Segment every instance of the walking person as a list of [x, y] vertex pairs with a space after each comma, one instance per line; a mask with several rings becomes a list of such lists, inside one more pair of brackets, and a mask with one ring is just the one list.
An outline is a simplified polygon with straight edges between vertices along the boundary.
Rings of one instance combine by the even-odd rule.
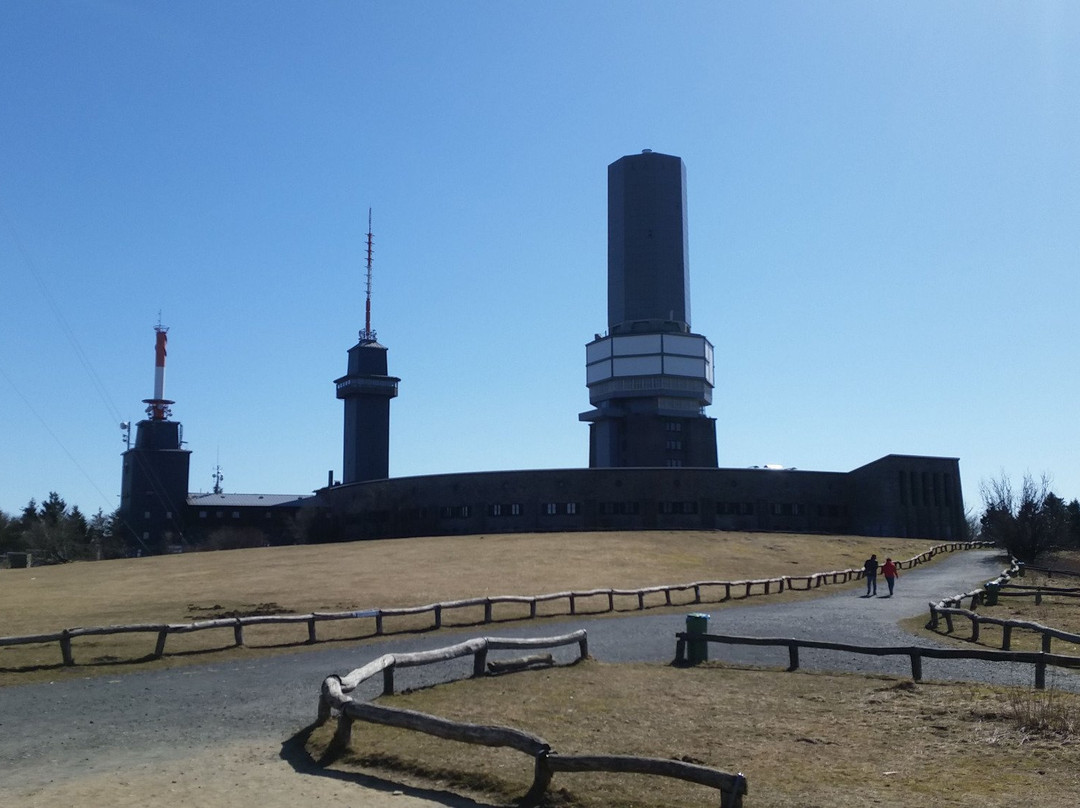
[[867, 585], [867, 591], [865, 597], [876, 596], [876, 580], [879, 564], [876, 557], [876, 554], [872, 554], [871, 557], [864, 562], [864, 573]]
[[898, 568], [891, 558], [887, 558], [885, 563], [881, 567], [881, 571], [885, 579], [888, 586], [889, 593], [888, 598], [893, 595], [895, 581], [898, 576]]

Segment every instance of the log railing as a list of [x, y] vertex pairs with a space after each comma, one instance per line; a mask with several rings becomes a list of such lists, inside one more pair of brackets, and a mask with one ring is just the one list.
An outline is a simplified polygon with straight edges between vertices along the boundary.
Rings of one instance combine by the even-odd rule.
[[1045, 689], [1045, 672], [1048, 665], [1069, 668], [1080, 668], [1080, 657], [1052, 654], [1047, 650], [1040, 652], [999, 651], [979, 649], [938, 648], [919, 646], [864, 646], [824, 641], [788, 638], [767, 638], [678, 632], [676, 636], [676, 664], [687, 664], [687, 643], [699, 641], [738, 645], [786, 647], [789, 655], [789, 672], [799, 669], [799, 648], [832, 650], [841, 652], [877, 656], [906, 656], [910, 659], [912, 679], [917, 682], [922, 681], [922, 662], [924, 658], [959, 660], [964, 659], [997, 662], [1029, 663], [1035, 665], [1035, 688]]
[[[1080, 597], [1080, 590], [1021, 586], [1012, 583], [1013, 578], [1023, 574], [1025, 567], [1014, 559], [1011, 567], [980, 589], [947, 598], [937, 603], [929, 604], [930, 618], [927, 628], [937, 631], [943, 619], [948, 635], [954, 632], [954, 616], [970, 620], [972, 642], [979, 642], [981, 625], [996, 625], [1002, 627], [1002, 651], [1010, 651], [1013, 630], [1029, 631], [1041, 635], [1041, 654], [1051, 655], [1053, 638], [1080, 645], [1080, 634], [1071, 633], [1035, 622], [1000, 618], [978, 614], [976, 609], [987, 602], [988, 597], [1034, 597], [1036, 604], [1041, 604], [1043, 596]], [[1059, 574], [1074, 574], [1061, 571], [1045, 570], [1038, 571]], [[964, 601], [969, 601], [969, 608], [963, 608]], [[1004, 591], [1007, 585], [1011, 591]]]
[[1019, 577], [1024, 577], [1026, 571], [1039, 572], [1044, 574], [1050, 578], [1055, 576], [1070, 577], [1080, 577], [1080, 572], [1071, 570], [1056, 569], [1029, 565], [1023, 562], [1018, 562], [1019, 570]]
[[[320, 622], [363, 619], [374, 621], [373, 634], [378, 637], [386, 633], [385, 619], [431, 614], [433, 629], [442, 629], [445, 612], [452, 610], [483, 607], [483, 624], [495, 622], [495, 606], [501, 604], [528, 605], [529, 619], [536, 618], [538, 603], [566, 601], [569, 615], [578, 615], [582, 601], [602, 603], [601, 607], [589, 609], [589, 613], [615, 612], [617, 598], [622, 605], [628, 598], [636, 609], [727, 601], [731, 599], [818, 588], [824, 585], [847, 583], [864, 577], [862, 568], [758, 579], [728, 581], [712, 580], [630, 589], [607, 588], [560, 592], [531, 596], [509, 595], [477, 597], [411, 607], [362, 609], [334, 612], [314, 612], [307, 614], [257, 615], [213, 619], [186, 623], [163, 623], [67, 628], [57, 632], [0, 638], [0, 647], [27, 644], [59, 643], [64, 666], [76, 665], [71, 640], [81, 637], [134, 633], [156, 634], [153, 657], [164, 657], [168, 636], [200, 631], [232, 629], [234, 646], [239, 647], [245, 644], [244, 630], [247, 626], [277, 624], [306, 624], [308, 644], [318, 643], [317, 626]], [[896, 562], [899, 569], [908, 569], [929, 561], [941, 553], [994, 546], [985, 542], [952, 542], [936, 545], [908, 560]], [[692, 600], [674, 603], [672, 595], [692, 591]]]
[[510, 727], [459, 722], [416, 711], [357, 701], [349, 695], [364, 682], [383, 673], [383, 695], [393, 692], [393, 670], [398, 667], [433, 664], [473, 654], [473, 677], [480, 676], [487, 671], [519, 669], [535, 657], [500, 663], [486, 661], [488, 652], [495, 650], [551, 648], [578, 643], [580, 660], [587, 657], [587, 633], [580, 630], [557, 637], [516, 639], [478, 638], [444, 648], [409, 654], [387, 654], [343, 676], [331, 675], [323, 681], [318, 706], [318, 721], [323, 724], [337, 714], [337, 727], [323, 761], [331, 761], [347, 748], [351, 740], [353, 722], [363, 721], [415, 731], [458, 742], [513, 749], [533, 758], [533, 783], [519, 804], [527, 806], [539, 804], [555, 772], [616, 772], [666, 776], [712, 787], [720, 791], [722, 808], [742, 808], [742, 798], [747, 792], [746, 779], [740, 774], [731, 774], [705, 766], [674, 760], [629, 756], [595, 755], [560, 755], [553, 751], [549, 743], [535, 734]]

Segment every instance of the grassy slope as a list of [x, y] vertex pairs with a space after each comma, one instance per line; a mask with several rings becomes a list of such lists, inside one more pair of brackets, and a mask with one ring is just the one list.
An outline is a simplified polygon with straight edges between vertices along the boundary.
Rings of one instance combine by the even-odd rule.
[[[423, 538], [214, 552], [0, 571], [0, 636], [52, 632], [68, 627], [187, 621], [215, 616], [225, 612], [309, 611], [418, 605], [473, 596], [510, 594], [531, 595], [567, 590], [606, 587], [627, 588], [702, 580], [734, 580], [859, 567], [867, 554], [911, 558], [932, 544], [926, 541], [806, 535], [658, 531], [623, 533], [524, 534]], [[154, 635], [132, 634], [109, 638], [75, 640], [76, 660], [100, 664], [143, 657], [152, 649]], [[0, 648], [0, 683], [26, 679], [30, 668], [55, 671], [59, 653], [55, 645]], [[169, 638], [170, 653], [220, 648], [230, 643], [230, 630]], [[246, 638], [252, 646], [294, 643], [306, 636], [302, 627], [252, 629]], [[320, 628], [320, 637], [349, 636], [349, 623]], [[160, 664], [175, 664], [183, 659], [175, 657]]]

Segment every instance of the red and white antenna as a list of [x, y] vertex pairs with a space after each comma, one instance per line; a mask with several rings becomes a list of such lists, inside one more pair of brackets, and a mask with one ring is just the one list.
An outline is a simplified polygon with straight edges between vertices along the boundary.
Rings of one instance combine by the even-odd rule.
[[170, 406], [174, 401], [164, 399], [164, 389], [166, 350], [168, 328], [161, 325], [159, 314], [159, 321], [155, 328], [155, 370], [154, 397], [142, 401], [148, 405], [146, 412], [150, 419], [156, 421], [166, 421], [171, 413]]
[[372, 342], [376, 341], [377, 336], [371, 325], [372, 270], [373, 262], [373, 254], [372, 213], [371, 208], [369, 208], [369, 216], [367, 238], [366, 261], [366, 292], [365, 315], [365, 326], [359, 336], [361, 342]]

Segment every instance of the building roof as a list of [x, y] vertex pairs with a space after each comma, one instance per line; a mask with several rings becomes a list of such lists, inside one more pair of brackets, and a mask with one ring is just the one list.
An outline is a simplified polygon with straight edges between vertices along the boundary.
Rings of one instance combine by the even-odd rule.
[[213, 507], [299, 507], [302, 500], [309, 499], [311, 495], [269, 494], [210, 493], [189, 493], [187, 499], [188, 506]]

